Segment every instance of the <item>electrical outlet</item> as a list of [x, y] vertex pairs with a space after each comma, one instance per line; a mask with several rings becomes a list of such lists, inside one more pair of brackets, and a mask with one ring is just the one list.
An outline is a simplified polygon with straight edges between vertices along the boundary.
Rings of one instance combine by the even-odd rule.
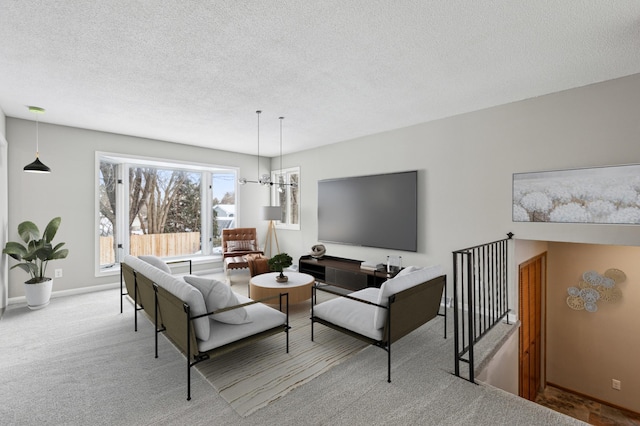
[[56, 278], [60, 278], [63, 277], [63, 273], [62, 269], [55, 269], [54, 273], [54, 277]]
[[621, 390], [621, 382], [620, 380], [612, 379], [612, 388], [616, 390]]

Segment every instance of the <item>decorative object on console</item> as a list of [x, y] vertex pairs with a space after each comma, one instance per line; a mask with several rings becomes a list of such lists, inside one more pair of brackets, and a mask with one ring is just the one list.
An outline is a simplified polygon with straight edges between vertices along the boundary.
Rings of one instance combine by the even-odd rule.
[[622, 296], [622, 292], [616, 285], [626, 281], [626, 274], [621, 270], [612, 268], [608, 270], [602, 275], [592, 270], [584, 272], [578, 286], [572, 286], [567, 289], [569, 295], [566, 300], [567, 305], [574, 310], [585, 310], [588, 312], [596, 312], [598, 308], [597, 303], [599, 300], [607, 302], [617, 302]]
[[387, 273], [390, 274], [397, 274], [402, 268], [402, 258], [401, 256], [397, 256], [391, 255], [393, 256], [387, 256]]
[[57, 232], [61, 222], [61, 217], [55, 217], [48, 223], [42, 236], [37, 226], [32, 221], [24, 221], [18, 225], [18, 233], [24, 244], [17, 242], [7, 242], [2, 253], [8, 255], [21, 263], [14, 265], [11, 269], [18, 267], [29, 273], [31, 278], [25, 282], [25, 296], [27, 300], [28, 307], [33, 310], [39, 309], [48, 305], [52, 289], [52, 278], [45, 276], [47, 264], [50, 260], [65, 259], [69, 253], [68, 249], [63, 249], [64, 242], [53, 246], [52, 242]]
[[324, 245], [320, 244], [316, 244], [311, 247], [311, 252], [309, 253], [311, 257], [318, 259], [323, 257], [326, 253], [326, 249]]
[[31, 163], [25, 166], [23, 169], [25, 172], [36, 173], [50, 173], [51, 171], [49, 167], [42, 163], [39, 159], [39, 137], [38, 118], [38, 114], [41, 114], [45, 112], [45, 109], [39, 107], [33, 106], [29, 106], [28, 108], [30, 112], [36, 113], [36, 159]]
[[276, 281], [281, 282], [286, 282], [288, 279], [283, 273], [284, 268], [286, 268], [292, 265], [292, 257], [285, 253], [279, 253], [269, 259], [268, 263], [272, 271], [279, 272], [279, 274], [276, 278]]

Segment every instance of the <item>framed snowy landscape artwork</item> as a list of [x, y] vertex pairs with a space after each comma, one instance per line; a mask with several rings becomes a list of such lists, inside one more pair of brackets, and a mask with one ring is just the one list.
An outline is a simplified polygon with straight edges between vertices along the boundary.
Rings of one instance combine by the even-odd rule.
[[557, 171], [522, 173], [513, 173], [513, 222], [551, 222], [617, 224], [640, 224], [640, 164]]

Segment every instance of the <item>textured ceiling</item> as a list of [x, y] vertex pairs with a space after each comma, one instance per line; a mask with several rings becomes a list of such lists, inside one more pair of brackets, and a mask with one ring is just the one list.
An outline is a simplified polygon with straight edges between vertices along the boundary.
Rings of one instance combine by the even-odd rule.
[[93, 1], [2, 0], [0, 7], [0, 106], [7, 116], [34, 120], [26, 105], [35, 105], [47, 109], [40, 121], [253, 154], [257, 152], [255, 109], [261, 109], [261, 155], [275, 156], [279, 153], [278, 116], [284, 116], [283, 150], [288, 153], [607, 80], [640, 72], [640, 0], [495, 1], [455, 0], [282, 0], [260, 1], [222, 0], [115, 0]]

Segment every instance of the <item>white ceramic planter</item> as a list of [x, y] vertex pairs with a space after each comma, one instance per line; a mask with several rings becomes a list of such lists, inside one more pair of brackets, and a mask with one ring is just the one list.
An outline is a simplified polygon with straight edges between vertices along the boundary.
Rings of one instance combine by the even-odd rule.
[[49, 280], [41, 283], [33, 284], [24, 284], [25, 295], [29, 309], [34, 310], [40, 309], [46, 307], [49, 303], [52, 290], [53, 279], [47, 279]]

